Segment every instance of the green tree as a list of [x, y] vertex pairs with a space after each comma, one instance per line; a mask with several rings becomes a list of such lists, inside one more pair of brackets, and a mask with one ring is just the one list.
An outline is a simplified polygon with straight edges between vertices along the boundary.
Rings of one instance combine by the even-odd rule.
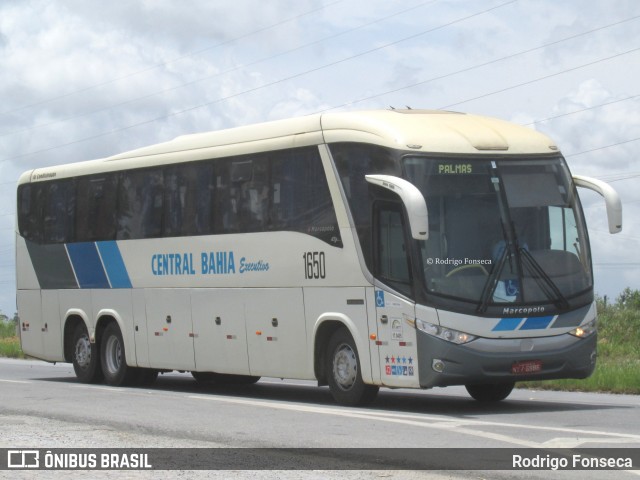
[[620, 294], [617, 299], [616, 305], [622, 309], [636, 310], [640, 310], [640, 290], [634, 289], [632, 291], [630, 287], [626, 287]]

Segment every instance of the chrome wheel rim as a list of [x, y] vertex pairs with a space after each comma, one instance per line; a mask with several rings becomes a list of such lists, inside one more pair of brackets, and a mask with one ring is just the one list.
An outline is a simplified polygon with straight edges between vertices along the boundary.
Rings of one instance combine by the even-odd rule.
[[355, 384], [357, 377], [357, 359], [354, 351], [348, 344], [341, 344], [336, 351], [333, 360], [333, 376], [338, 386], [344, 390], [348, 390]]
[[105, 357], [107, 370], [112, 374], [116, 373], [120, 370], [122, 362], [122, 347], [118, 337], [111, 335], [107, 341], [105, 350]]
[[82, 368], [86, 368], [90, 365], [91, 361], [91, 345], [89, 340], [88, 335], [85, 334], [77, 340], [75, 347], [75, 359], [78, 366]]

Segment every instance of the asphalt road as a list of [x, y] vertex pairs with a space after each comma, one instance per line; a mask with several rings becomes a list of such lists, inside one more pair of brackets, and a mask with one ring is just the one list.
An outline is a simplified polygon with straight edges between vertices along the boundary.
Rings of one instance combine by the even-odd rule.
[[[264, 379], [252, 386], [223, 387], [197, 384], [189, 374], [172, 373], [162, 375], [151, 388], [119, 388], [78, 383], [69, 364], [50, 365], [44, 362], [0, 359], [0, 448], [263, 448], [374, 448], [378, 449], [447, 448], [640, 448], [640, 397], [632, 396], [517, 390], [504, 402], [489, 407], [473, 401], [463, 388], [453, 387], [428, 391], [400, 390], [382, 390], [377, 400], [368, 408], [344, 408], [335, 404], [326, 388], [318, 388], [311, 382]], [[515, 478], [546, 479], [637, 478], [640, 471], [464, 471], [418, 472], [393, 470], [276, 472], [268, 470], [233, 471], [234, 478]], [[17, 478], [79, 478], [83, 472], [32, 472], [0, 471], [0, 477]], [[92, 472], [92, 478], [158, 478], [158, 472], [113, 472]], [[183, 478], [228, 478], [229, 472], [168, 471], [164, 476]], [[277, 459], [263, 459], [269, 468], [278, 467]]]

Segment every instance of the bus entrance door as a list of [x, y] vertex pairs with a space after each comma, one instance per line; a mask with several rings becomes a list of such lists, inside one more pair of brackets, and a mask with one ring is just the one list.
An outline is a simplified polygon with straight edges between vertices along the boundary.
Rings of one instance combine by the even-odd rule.
[[415, 304], [383, 290], [376, 290], [375, 294], [377, 321], [377, 344], [380, 365], [381, 381], [383, 385], [397, 387], [419, 387], [419, 381], [417, 367], [417, 354], [415, 324]]

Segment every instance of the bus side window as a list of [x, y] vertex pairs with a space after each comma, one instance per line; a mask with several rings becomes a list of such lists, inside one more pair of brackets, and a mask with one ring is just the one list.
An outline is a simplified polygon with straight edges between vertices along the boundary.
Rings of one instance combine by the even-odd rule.
[[269, 222], [268, 208], [269, 186], [269, 159], [268, 155], [255, 156], [249, 157], [237, 157], [216, 163], [217, 186], [227, 191], [225, 193], [219, 192], [217, 198], [221, 203], [216, 203], [216, 208], [223, 212], [222, 231], [217, 233], [239, 233], [265, 231]]
[[75, 221], [75, 205], [76, 201], [75, 188], [75, 184], [73, 180], [63, 180], [59, 181], [48, 182], [45, 187], [46, 199], [44, 203], [43, 222], [43, 243], [48, 244], [62, 243], [72, 241], [75, 237], [74, 233]]
[[212, 216], [213, 212], [213, 201], [215, 190], [213, 175], [213, 166], [211, 162], [201, 162], [193, 164], [180, 165], [168, 168], [165, 172], [164, 215], [164, 236], [180, 236], [209, 234], [213, 232]]
[[247, 231], [264, 231], [268, 229], [269, 217], [269, 208], [268, 210], [270, 185], [269, 186], [270, 166], [270, 162], [268, 156], [263, 156], [251, 162], [253, 167], [252, 180], [244, 185], [243, 199], [244, 203], [245, 223]]
[[273, 159], [271, 163], [271, 214], [271, 230], [294, 230], [303, 223], [303, 218], [308, 201], [307, 195], [311, 193], [308, 189], [307, 173], [306, 166], [302, 160], [294, 157], [291, 152], [285, 151]]
[[20, 187], [18, 199], [19, 202], [18, 209], [19, 214], [18, 219], [20, 234], [27, 240], [38, 243], [42, 242], [42, 234], [43, 228], [42, 221], [43, 197], [43, 188], [41, 183], [23, 185]]
[[82, 200], [77, 204], [75, 224], [75, 240], [81, 242], [101, 240], [111, 240], [115, 238], [116, 232], [116, 206], [117, 176], [112, 174], [82, 177], [78, 180], [77, 189], [77, 196]]
[[239, 206], [236, 197], [236, 188], [231, 182], [230, 165], [232, 160], [228, 159], [215, 160], [214, 173], [214, 203], [216, 211], [219, 212], [214, 218], [213, 234], [237, 233], [240, 231], [238, 213]]
[[314, 236], [334, 246], [342, 246], [334, 208], [325, 174], [317, 148], [303, 148], [283, 151], [271, 159], [270, 186], [270, 202], [269, 206], [270, 230], [284, 230], [300, 232]]
[[118, 226], [117, 239], [125, 239], [153, 238], [160, 236], [162, 232], [163, 202], [163, 177], [161, 168], [125, 172], [121, 174], [118, 198]]

